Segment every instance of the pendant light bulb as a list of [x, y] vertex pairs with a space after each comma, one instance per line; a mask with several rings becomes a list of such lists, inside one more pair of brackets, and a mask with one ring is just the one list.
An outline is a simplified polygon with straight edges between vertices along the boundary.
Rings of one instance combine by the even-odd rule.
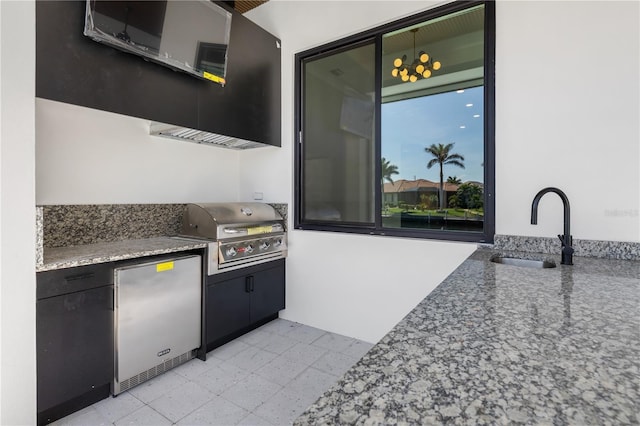
[[412, 62], [407, 62], [407, 55], [405, 54], [393, 60], [394, 67], [391, 71], [391, 76], [400, 78], [402, 82], [415, 82], [422, 78], [426, 79], [432, 77], [432, 72], [441, 69], [442, 64], [438, 61], [433, 61], [429, 54], [421, 50], [416, 56], [416, 34], [420, 28], [413, 28], [408, 31], [413, 34], [413, 58]]

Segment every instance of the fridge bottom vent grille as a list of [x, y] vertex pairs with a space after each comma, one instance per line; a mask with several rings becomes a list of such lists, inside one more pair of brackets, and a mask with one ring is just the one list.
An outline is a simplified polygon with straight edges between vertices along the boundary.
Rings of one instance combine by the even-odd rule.
[[194, 349], [183, 354], [168, 360], [153, 367], [132, 377], [115, 384], [113, 394], [116, 395], [136, 386], [148, 380], [182, 364], [194, 358], [197, 352]]

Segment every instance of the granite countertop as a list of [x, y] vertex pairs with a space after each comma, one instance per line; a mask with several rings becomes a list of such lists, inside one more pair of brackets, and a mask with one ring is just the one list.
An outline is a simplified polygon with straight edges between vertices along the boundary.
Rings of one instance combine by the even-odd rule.
[[640, 262], [575, 257], [573, 266], [560, 265], [558, 256], [527, 253], [504, 253], [527, 258], [555, 260], [559, 267], [548, 269], [533, 269], [493, 263], [489, 260], [497, 251], [482, 249], [475, 252], [344, 375], [342, 379], [296, 420], [295, 425], [336, 424], [395, 425], [404, 424], [638, 424], [640, 407]]
[[162, 237], [137, 239], [112, 242], [106, 242], [55, 248], [44, 248], [43, 264], [35, 266], [37, 272], [121, 260], [129, 259], [160, 254], [170, 253], [202, 248], [206, 247], [206, 242], [182, 238]]

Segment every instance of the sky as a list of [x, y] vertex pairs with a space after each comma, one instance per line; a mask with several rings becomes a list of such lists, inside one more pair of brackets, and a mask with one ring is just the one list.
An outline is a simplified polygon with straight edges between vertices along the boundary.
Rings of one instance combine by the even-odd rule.
[[387, 103], [382, 105], [381, 131], [382, 135], [382, 156], [398, 167], [399, 174], [391, 176], [393, 180], [421, 178], [439, 182], [439, 166], [435, 165], [430, 170], [425, 166], [432, 157], [424, 149], [432, 144], [455, 143], [450, 153], [457, 153], [464, 157], [465, 169], [452, 165], [444, 165], [444, 180], [449, 176], [456, 176], [464, 182], [469, 181], [483, 182], [483, 87], [466, 89], [461, 93], [455, 91], [446, 93]]

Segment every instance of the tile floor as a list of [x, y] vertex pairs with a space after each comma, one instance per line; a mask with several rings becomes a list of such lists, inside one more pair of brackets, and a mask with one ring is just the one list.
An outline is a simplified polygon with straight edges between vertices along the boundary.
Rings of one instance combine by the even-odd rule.
[[207, 362], [195, 359], [187, 363], [113, 398], [106, 399], [53, 423], [55, 425], [93, 426], [102, 425], [256, 425], [289, 425], [346, 371], [371, 348], [372, 344], [282, 319], [277, 319], [207, 354]]

